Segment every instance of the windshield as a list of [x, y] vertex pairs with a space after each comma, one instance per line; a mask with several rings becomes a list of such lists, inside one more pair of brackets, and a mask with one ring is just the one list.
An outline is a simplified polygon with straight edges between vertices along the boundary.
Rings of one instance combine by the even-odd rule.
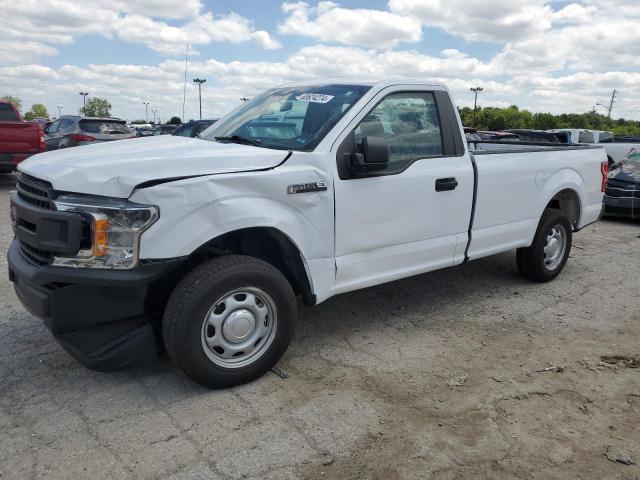
[[640, 151], [634, 151], [627, 156], [626, 159], [627, 162], [631, 162], [640, 163]]
[[308, 151], [313, 150], [326, 134], [371, 87], [352, 85], [331, 85], [288, 87], [269, 90], [251, 100], [224, 120], [218, 122], [200, 135], [206, 140], [246, 142], [268, 148]]

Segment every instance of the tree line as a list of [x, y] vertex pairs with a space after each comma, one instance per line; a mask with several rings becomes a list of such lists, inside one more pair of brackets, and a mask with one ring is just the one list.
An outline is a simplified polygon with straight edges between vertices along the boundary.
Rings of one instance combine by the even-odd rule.
[[[88, 117], [100, 117], [102, 118], [111, 117], [111, 110], [112, 106], [106, 99], [98, 97], [92, 97], [87, 100], [85, 105], [79, 109], [79, 114]], [[32, 105], [30, 110], [23, 114], [26, 121], [32, 121], [38, 118], [42, 118], [49, 119], [49, 114], [44, 104], [37, 103]], [[0, 98], [11, 103], [20, 111], [22, 111], [22, 102], [20, 98], [10, 95], [5, 95]], [[180, 125], [182, 122], [180, 117], [174, 116], [166, 123]], [[136, 120], [131, 123], [138, 123], [143, 124], [148, 122], [145, 120]]]
[[[89, 117], [110, 117], [112, 105], [106, 99], [97, 97], [91, 97], [86, 101], [86, 105], [80, 108], [79, 113], [84, 116]], [[42, 118], [49, 119], [49, 114], [45, 104], [37, 103], [32, 105], [30, 110], [23, 114], [26, 121], [32, 121], [38, 118]], [[5, 100], [11, 103], [20, 111], [22, 111], [22, 100], [18, 97], [11, 95], [4, 95], [1, 99]]]
[[473, 108], [465, 107], [459, 110], [463, 125], [467, 127], [472, 127], [482, 130], [496, 131], [510, 129], [527, 129], [546, 130], [562, 128], [579, 128], [610, 131], [619, 136], [630, 135], [636, 136], [640, 135], [640, 121], [621, 119], [610, 119], [606, 116], [593, 111], [580, 114], [562, 114], [556, 115], [549, 113], [533, 113], [527, 110], [519, 109], [516, 105], [505, 108], [489, 107], [475, 109], [475, 122]]

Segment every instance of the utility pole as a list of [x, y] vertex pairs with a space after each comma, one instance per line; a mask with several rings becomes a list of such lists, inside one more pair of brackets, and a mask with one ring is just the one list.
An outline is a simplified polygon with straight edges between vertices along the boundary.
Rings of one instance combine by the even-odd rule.
[[83, 115], [87, 116], [86, 115], [86, 96], [88, 96], [89, 92], [82, 92], [82, 91], [78, 93], [83, 97]]
[[474, 93], [474, 105], [473, 116], [473, 120], [474, 128], [476, 125], [476, 119], [477, 101], [478, 93], [483, 91], [483, 87], [474, 87], [470, 88], [470, 91]]
[[152, 109], [153, 117], [153, 122], [155, 125], [156, 113], [159, 111], [156, 109]]
[[146, 121], [148, 124], [148, 107], [150, 103], [148, 102], [143, 102], [144, 106], [145, 104]]
[[201, 92], [201, 88], [202, 84], [206, 82], [206, 79], [193, 78], [193, 82], [198, 84], [199, 92], [199, 115], [201, 120], [202, 118], [202, 111]]
[[615, 102], [615, 99], [617, 92], [615, 88], [612, 93], [612, 94], [609, 107], [608, 110], [608, 118], [611, 119], [611, 115], [614, 102]]
[[61, 111], [63, 108], [63, 106], [59, 105], [57, 106], [58, 112], [58, 117], [61, 117]]

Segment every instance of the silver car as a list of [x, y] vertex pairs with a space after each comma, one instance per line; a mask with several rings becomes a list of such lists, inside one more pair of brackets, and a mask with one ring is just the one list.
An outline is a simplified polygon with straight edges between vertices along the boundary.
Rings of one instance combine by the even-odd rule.
[[65, 115], [54, 121], [45, 131], [45, 141], [47, 150], [51, 150], [108, 141], [120, 140], [135, 137], [135, 133], [127, 126], [125, 121], [117, 118], [103, 118], [85, 117]]

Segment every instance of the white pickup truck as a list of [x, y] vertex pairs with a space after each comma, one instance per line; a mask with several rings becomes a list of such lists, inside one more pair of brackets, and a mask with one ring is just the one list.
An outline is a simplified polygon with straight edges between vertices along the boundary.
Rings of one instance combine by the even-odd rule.
[[564, 133], [567, 137], [568, 143], [575, 144], [597, 144], [605, 149], [610, 168], [620, 163], [634, 150], [640, 147], [640, 143], [621, 140], [620, 142], [611, 132], [597, 130], [579, 129], [556, 129], [548, 131], [554, 133]]
[[491, 151], [491, 142], [482, 142], [473, 154], [469, 151], [454, 102], [445, 86], [415, 81], [389, 80], [372, 82], [331, 81], [294, 84], [265, 91], [226, 116], [196, 138], [168, 136], [120, 141], [40, 154], [21, 164], [17, 187], [11, 197], [11, 215], [16, 237], [8, 253], [10, 277], [24, 306], [43, 321], [68, 352], [90, 367], [101, 370], [117, 369], [164, 345], [171, 358], [193, 380], [209, 387], [226, 387], [255, 379], [271, 368], [287, 349], [296, 324], [297, 296], [311, 306], [339, 294], [516, 249], [517, 268], [530, 281], [550, 281], [562, 271], [571, 249], [572, 233], [600, 219], [608, 163], [603, 148], [590, 146], [521, 146]]

